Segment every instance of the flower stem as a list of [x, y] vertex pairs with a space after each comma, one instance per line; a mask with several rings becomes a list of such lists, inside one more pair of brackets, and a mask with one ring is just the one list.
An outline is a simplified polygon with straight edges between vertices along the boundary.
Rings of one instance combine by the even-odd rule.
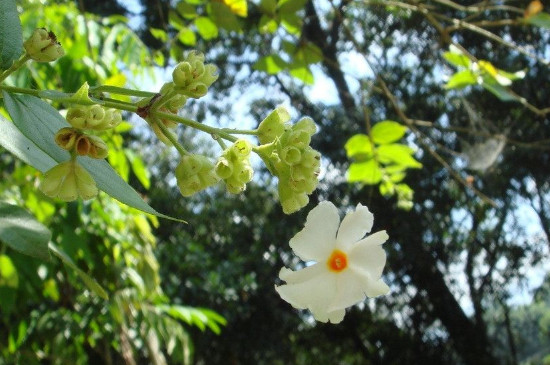
[[241, 130], [229, 128], [223, 128], [219, 130], [221, 131], [229, 134], [233, 134], [252, 135], [256, 135], [258, 134], [258, 130]]
[[24, 63], [30, 59], [30, 56], [25, 52], [18, 60], [13, 63], [10, 67], [0, 74], [0, 82], [1, 82], [6, 79], [9, 75], [21, 67]]
[[177, 150], [180, 155], [182, 157], [189, 154], [177, 140], [172, 132], [157, 118], [152, 118], [152, 122], [156, 124], [161, 130], [162, 132]]
[[225, 132], [220, 129], [208, 126], [192, 120], [175, 115], [170, 113], [162, 112], [157, 110], [153, 110], [150, 114], [163, 119], [167, 119], [187, 126], [213, 135], [217, 135], [229, 141], [234, 142], [238, 140], [238, 138], [229, 134], [230, 133]]
[[151, 97], [155, 95], [155, 92], [144, 91], [125, 88], [108, 85], [99, 85], [101, 86], [90, 87], [90, 92], [94, 94], [99, 94], [103, 92], [106, 92], [119, 95], [126, 95], [140, 97]]

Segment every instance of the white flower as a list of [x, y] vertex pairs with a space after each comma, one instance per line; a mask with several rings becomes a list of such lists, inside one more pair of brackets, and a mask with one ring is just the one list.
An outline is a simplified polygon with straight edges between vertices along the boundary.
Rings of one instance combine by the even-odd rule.
[[320, 202], [308, 215], [305, 227], [290, 240], [290, 245], [296, 255], [304, 261], [315, 261], [316, 263], [297, 271], [293, 271], [283, 267], [279, 276], [286, 284], [274, 287], [281, 297], [297, 309], [309, 309], [317, 321], [338, 323], [343, 320], [346, 308], [363, 301], [366, 296], [375, 297], [389, 292], [389, 287], [380, 279], [387, 256], [381, 246], [388, 238], [386, 231], [379, 231], [365, 238], [366, 233], [370, 232], [373, 224], [373, 216], [366, 206], [358, 204], [355, 211], [347, 214], [341, 223], [337, 208], [330, 201]]

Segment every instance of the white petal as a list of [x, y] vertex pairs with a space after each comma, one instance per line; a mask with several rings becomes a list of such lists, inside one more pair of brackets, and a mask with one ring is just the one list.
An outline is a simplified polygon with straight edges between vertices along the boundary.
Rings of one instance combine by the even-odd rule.
[[366, 295], [365, 292], [365, 288], [369, 287], [370, 278], [367, 274], [353, 270], [348, 269], [336, 275], [337, 275], [336, 290], [335, 296], [329, 307], [328, 306], [329, 311], [342, 310], [364, 300]]
[[328, 271], [322, 264], [313, 264], [315, 265], [308, 266], [302, 269], [295, 271], [289, 269], [285, 267], [281, 269], [279, 274], [279, 278], [284, 281], [288, 284], [295, 284], [307, 281], [313, 279], [315, 276], [322, 275]]
[[356, 243], [351, 249], [348, 254], [349, 264], [352, 269], [368, 273], [371, 278], [375, 280], [381, 276], [386, 260], [386, 254], [381, 246], [388, 238], [386, 231], [379, 231]]
[[293, 237], [290, 241], [290, 246], [296, 254], [304, 261], [323, 261], [327, 259], [334, 248], [336, 235], [340, 218], [339, 217], [337, 208], [331, 202], [323, 201], [309, 212], [304, 228]]
[[337, 310], [326, 313], [327, 312], [312, 312], [313, 315], [316, 320], [323, 323], [330, 322], [334, 324], [339, 323], [342, 321], [345, 315], [345, 310], [343, 309], [341, 310]]
[[376, 297], [378, 296], [387, 294], [390, 290], [390, 289], [386, 283], [381, 280], [383, 279], [380, 279], [376, 281], [369, 281], [369, 286], [367, 287], [365, 292], [368, 297]]
[[337, 240], [338, 247], [345, 251], [354, 243], [362, 239], [368, 231], [369, 233], [372, 228], [374, 217], [367, 207], [360, 204], [358, 204], [355, 211], [348, 213], [343, 220], [338, 231]]
[[[307, 280], [275, 287], [281, 298], [289, 303], [296, 308], [301, 309], [307, 308], [316, 313], [323, 313], [327, 312], [327, 308], [333, 299], [336, 289], [336, 284], [335, 275], [326, 270], [321, 270], [317, 269], [312, 271], [319, 270], [320, 274], [313, 276]], [[302, 275], [301, 271], [307, 270], [307, 268], [293, 273], [298, 275]], [[320, 268], [324, 265], [318, 265]], [[291, 277], [291, 280], [296, 279]]]

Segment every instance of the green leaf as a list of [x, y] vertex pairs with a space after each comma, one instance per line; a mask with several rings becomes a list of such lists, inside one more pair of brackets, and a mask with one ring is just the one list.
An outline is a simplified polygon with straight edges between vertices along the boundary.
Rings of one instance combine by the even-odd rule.
[[185, 2], [181, 1], [176, 5], [176, 10], [183, 18], [188, 19], [193, 19], [197, 16], [197, 12], [195, 7]]
[[75, 271], [78, 276], [82, 279], [85, 284], [90, 290], [103, 299], [108, 300], [109, 298], [107, 292], [98, 284], [96, 280], [91, 277], [79, 268], [69, 256], [54, 244], [50, 242], [48, 247], [52, 253], [60, 259], [66, 265]]
[[[212, 19], [218, 27], [230, 31], [241, 32], [241, 25], [237, 17], [228, 5], [218, 2], [212, 2], [210, 5]], [[246, 8], [246, 2], [245, 5]]]
[[17, 9], [15, 0], [0, 0], [0, 69], [8, 69], [20, 56], [23, 52], [22, 28]]
[[263, 14], [265, 15], [262, 15], [259, 22], [258, 27], [261, 33], [268, 33], [272, 34], [273, 33], [277, 30], [279, 25], [275, 19], [268, 15]]
[[297, 35], [301, 32], [302, 26], [302, 17], [299, 16], [295, 13], [284, 13], [280, 15], [281, 21], [281, 23], [286, 30], [291, 34]]
[[[57, 163], [69, 160], [69, 153], [55, 144], [54, 135], [59, 129], [70, 126], [66, 120], [55, 109], [45, 102], [35, 97], [27, 95], [13, 95], [3, 92], [5, 106], [19, 131], [36, 146]], [[97, 184], [98, 188], [114, 198], [125, 204], [140, 210], [160, 217], [182, 221], [159, 213], [147, 204], [134, 189], [123, 180], [105, 160], [97, 160], [86, 157], [79, 157], [79, 162], [90, 172]], [[34, 167], [42, 171], [43, 167], [29, 163]]]
[[449, 80], [445, 86], [446, 89], [460, 89], [470, 85], [474, 85], [477, 84], [477, 77], [472, 71], [468, 70], [461, 70], [463, 71], [456, 72]]
[[287, 67], [287, 63], [279, 56], [275, 54], [263, 57], [256, 62], [253, 66], [254, 69], [267, 72], [269, 74], [276, 74], [283, 70], [283, 69]]
[[408, 128], [394, 121], [385, 120], [377, 123], [372, 127], [371, 132], [371, 137], [373, 141], [377, 144], [388, 144], [396, 141], [402, 138]]
[[197, 29], [202, 38], [206, 40], [215, 39], [218, 35], [218, 28], [216, 24], [209, 18], [205, 17], [198, 17], [194, 22]]
[[389, 144], [383, 145], [376, 149], [378, 158], [381, 163], [388, 164], [392, 163], [409, 168], [421, 168], [422, 164], [415, 159], [412, 155], [415, 151], [413, 149], [405, 145], [399, 144]]
[[40, 171], [45, 172], [57, 164], [57, 162], [42, 150], [36, 146], [33, 142], [21, 133], [14, 124], [8, 121], [0, 115], [0, 145], [26, 163], [34, 167]]
[[275, 15], [275, 13], [277, 6], [277, 1], [275, 0], [261, 0], [259, 6], [261, 11], [265, 14], [271, 15], [271, 16]]
[[536, 26], [544, 28], [550, 29], [550, 14], [545, 12], [541, 12], [537, 14], [529, 17], [526, 20], [527, 23]]
[[38, 222], [34, 216], [21, 207], [3, 202], [0, 202], [0, 241], [14, 249], [24, 254], [42, 259], [49, 262], [48, 243], [51, 238], [51, 234], [47, 227]]
[[180, 30], [178, 34], [178, 38], [182, 43], [186, 45], [193, 46], [196, 44], [196, 36], [194, 32], [190, 29], [186, 27]]
[[219, 325], [226, 325], [226, 320], [221, 315], [211, 310], [203, 308], [197, 308], [178, 305], [158, 305], [157, 308], [162, 312], [166, 313], [172, 317], [181, 320], [190, 325], [194, 325], [202, 331], [207, 327], [211, 329], [214, 333], [219, 334], [221, 331]]
[[135, 175], [141, 183], [147, 190], [150, 186], [150, 176], [149, 171], [146, 167], [141, 158], [132, 151], [126, 148], [124, 151], [131, 164], [132, 170]]
[[278, 4], [278, 9], [280, 13], [294, 13], [304, 8], [304, 7], [308, 0], [280, 0]]
[[0, 257], [0, 286], [15, 288], [19, 287], [19, 277], [16, 269], [12, 261], [9, 256], [1, 254]]
[[373, 152], [372, 143], [370, 139], [367, 135], [363, 134], [357, 134], [348, 139], [344, 147], [346, 151], [348, 158], [352, 158], [359, 162], [367, 160], [373, 156]]
[[168, 36], [166, 32], [162, 29], [156, 28], [149, 28], [150, 32], [153, 36], [154, 37], [162, 42], [166, 42], [168, 38]]
[[307, 66], [300, 66], [302, 67], [292, 68], [290, 70], [290, 75], [300, 80], [306, 84], [311, 86], [314, 82], [314, 77], [312, 73]]
[[364, 162], [355, 162], [351, 164], [348, 170], [347, 178], [349, 183], [358, 182], [363, 183], [369, 185], [373, 185], [377, 184], [381, 181], [382, 177], [382, 172], [378, 164], [373, 158], [369, 160]]
[[469, 68], [471, 63], [471, 60], [465, 55], [461, 53], [449, 52], [444, 52], [443, 56], [449, 63], [455, 66]]
[[489, 78], [484, 77], [483, 80], [482, 86], [487, 90], [493, 94], [502, 101], [508, 102], [509, 101], [519, 101], [517, 96], [513, 94], [505, 87], [496, 82]]

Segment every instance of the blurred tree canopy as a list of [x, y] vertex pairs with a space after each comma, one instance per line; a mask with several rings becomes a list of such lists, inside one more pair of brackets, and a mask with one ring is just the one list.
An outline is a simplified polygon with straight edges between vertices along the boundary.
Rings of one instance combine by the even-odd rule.
[[[261, 0], [137, 0], [133, 2], [58, 1], [18, 0], [24, 36], [43, 26], [55, 32], [67, 55], [54, 64], [33, 64], [8, 78], [10, 85], [75, 92], [83, 84], [121, 86], [153, 85], [192, 48], [204, 52], [207, 60], [218, 66], [220, 75], [206, 98], [188, 103], [181, 113], [200, 122], [226, 128], [254, 128], [279, 103], [290, 106], [293, 116], [310, 115], [321, 130], [313, 138], [313, 146], [323, 154], [320, 183], [305, 210], [285, 216], [277, 201], [275, 179], [257, 163], [255, 178], [241, 195], [230, 195], [218, 187], [187, 198], [181, 197], [174, 182], [174, 151], [163, 146], [136, 115], [109, 134], [109, 164], [155, 208], [167, 215], [187, 220], [187, 224], [156, 217], [118, 203], [104, 194], [89, 202], [61, 203], [45, 197], [36, 188], [39, 173], [1, 148], [1, 203], [24, 208], [51, 231], [50, 246], [69, 257], [47, 261], [21, 255], [0, 238], [0, 364], [76, 363], [316, 364], [548, 364], [550, 352], [549, 250], [550, 246], [550, 125], [549, 64], [550, 16], [538, 1], [519, 1]], [[389, 258], [383, 275], [392, 293], [352, 307], [340, 325], [316, 323], [307, 312], [297, 311], [277, 296], [274, 287], [281, 266], [300, 267], [287, 243], [303, 226], [308, 211], [323, 199], [335, 202], [344, 211], [362, 202], [375, 214], [375, 230], [385, 229], [391, 237], [384, 246]], [[194, 153], [215, 154], [215, 141], [188, 128], [179, 128], [178, 136]], [[516, 305], [519, 293], [528, 293], [534, 297]], [[110, 299], [103, 299], [94, 284], [103, 288]], [[131, 29], [127, 17], [136, 20]]]

